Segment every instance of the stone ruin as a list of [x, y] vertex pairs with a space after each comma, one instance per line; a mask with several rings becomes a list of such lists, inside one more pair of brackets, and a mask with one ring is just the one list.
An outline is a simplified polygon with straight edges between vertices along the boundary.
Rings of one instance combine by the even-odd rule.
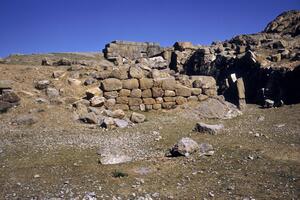
[[103, 51], [103, 52], [105, 56], [108, 60], [114, 60], [119, 58], [123, 58], [131, 60], [135, 60], [139, 58], [147, 58], [152, 57], [159, 54], [163, 52], [165, 50], [158, 43], [148, 42], [133, 42], [116, 40], [106, 45], [104, 50]]
[[131, 67], [127, 69], [115, 69], [114, 73], [119, 74], [121, 70], [124, 76], [123, 77], [111, 75], [110, 78], [102, 79], [100, 88], [93, 88], [87, 91], [86, 100], [87, 98], [92, 106], [100, 106], [105, 105], [107, 109], [115, 110], [117, 109], [139, 111], [144, 111], [175, 108], [177, 105], [181, 105], [189, 101], [202, 101], [206, 99], [217, 95], [217, 89], [215, 80], [213, 77], [205, 76], [190, 76], [173, 77], [175, 76], [151, 78], [145, 76], [142, 69], [135, 67]]

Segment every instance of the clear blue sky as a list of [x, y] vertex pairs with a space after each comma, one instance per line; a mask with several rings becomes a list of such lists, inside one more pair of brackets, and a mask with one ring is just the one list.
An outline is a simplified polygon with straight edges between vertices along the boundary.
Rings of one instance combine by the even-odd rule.
[[213, 41], [228, 39], [238, 34], [259, 32], [273, 19], [283, 11], [294, 9], [300, 10], [300, 0], [102, 0], [0, 0], [0, 57], [4, 57], [12, 53], [64, 52], [69, 51], [101, 51], [105, 44], [113, 40], [148, 41], [155, 41], [164, 46], [171, 46], [176, 41], [190, 41], [196, 44], [209, 44]]

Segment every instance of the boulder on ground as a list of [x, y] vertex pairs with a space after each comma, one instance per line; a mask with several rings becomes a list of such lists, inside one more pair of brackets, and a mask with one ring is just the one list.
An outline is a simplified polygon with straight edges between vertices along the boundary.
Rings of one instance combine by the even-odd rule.
[[12, 90], [8, 90], [10, 91], [4, 93], [0, 95], [0, 101], [11, 103], [17, 103], [21, 100], [19, 96], [14, 92]]
[[59, 60], [58, 61], [53, 63], [54, 66], [71, 66], [72, 65], [72, 61], [66, 58], [63, 58]]
[[51, 63], [49, 59], [47, 58], [43, 58], [41, 64], [43, 66], [51, 66]]
[[212, 145], [205, 143], [203, 143], [199, 145], [200, 149], [199, 147], [200, 151], [200, 156], [204, 155], [205, 156], [212, 156], [214, 153], [214, 149]]
[[198, 115], [198, 117], [202, 118], [219, 119], [229, 119], [242, 115], [242, 112], [234, 105], [228, 102], [221, 98], [208, 98], [207, 100], [203, 101], [195, 108], [194, 108], [190, 111], [190, 115], [192, 113]]
[[125, 112], [123, 110], [119, 109], [112, 111], [112, 116], [110, 116], [114, 118], [123, 119], [125, 116]]
[[53, 78], [59, 78], [64, 76], [65, 75], [65, 71], [61, 70], [57, 70], [53, 72], [52, 75]]
[[93, 124], [97, 124], [99, 123], [99, 119], [97, 115], [93, 112], [90, 112], [81, 116], [80, 117], [80, 121], [84, 122], [85, 123]]
[[77, 79], [72, 78], [68, 78], [68, 83], [72, 86], [79, 86], [81, 83], [81, 81]]
[[193, 153], [199, 150], [199, 146], [197, 142], [190, 138], [186, 137], [181, 139], [172, 147], [172, 148], [170, 152], [172, 156], [188, 156]]
[[101, 123], [100, 126], [104, 128], [110, 129], [114, 127], [115, 127], [115, 122], [113, 118], [111, 117], [104, 117], [104, 118]]
[[59, 97], [59, 92], [56, 88], [52, 88], [48, 87], [46, 90], [46, 93], [49, 98], [55, 98]]
[[212, 134], [216, 134], [221, 130], [225, 127], [224, 126], [223, 124], [219, 124], [211, 125], [200, 122], [198, 122], [195, 127], [194, 130], [198, 132], [204, 133], [206, 132]]
[[131, 116], [130, 120], [135, 123], [141, 123], [145, 121], [146, 117], [142, 114], [134, 112], [133, 112]]
[[50, 85], [50, 81], [48, 80], [39, 80], [41, 81], [37, 81], [35, 84], [35, 88], [40, 90], [45, 89]]
[[128, 127], [129, 124], [128, 121], [121, 119], [114, 119], [114, 121], [117, 127], [121, 128], [125, 128]]

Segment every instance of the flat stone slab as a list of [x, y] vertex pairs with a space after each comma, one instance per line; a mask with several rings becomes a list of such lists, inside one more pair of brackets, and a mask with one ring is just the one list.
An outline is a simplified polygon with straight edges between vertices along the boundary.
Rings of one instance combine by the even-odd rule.
[[224, 126], [223, 124], [217, 124], [213, 125], [207, 124], [200, 122], [198, 122], [195, 127], [195, 131], [203, 133], [216, 134], [225, 127]]
[[132, 160], [132, 158], [128, 156], [124, 155], [110, 154], [106, 154], [108, 155], [101, 155], [101, 159], [100, 160], [101, 164], [106, 165], [114, 164], [118, 164], [122, 163], [131, 162]]

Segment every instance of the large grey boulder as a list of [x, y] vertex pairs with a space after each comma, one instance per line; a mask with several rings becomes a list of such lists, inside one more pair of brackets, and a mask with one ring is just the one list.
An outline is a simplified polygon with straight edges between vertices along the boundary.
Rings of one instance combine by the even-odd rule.
[[207, 100], [203, 101], [195, 108], [189, 111], [189, 114], [195, 114], [200, 118], [219, 119], [231, 119], [240, 115], [242, 115], [242, 113], [236, 106], [231, 103], [227, 102], [222, 98], [217, 97], [219, 98], [208, 98]]
[[134, 112], [133, 112], [131, 116], [130, 120], [135, 123], [141, 123], [145, 121], [146, 117], [142, 114]]
[[188, 156], [193, 153], [199, 150], [199, 146], [197, 142], [190, 138], [186, 137], [181, 139], [172, 147], [172, 148], [170, 152], [172, 156]]
[[212, 134], [216, 134], [224, 128], [224, 125], [222, 124], [217, 124], [213, 125], [207, 124], [200, 122], [198, 122], [195, 127], [194, 130], [201, 133], [207, 133], [205, 132]]

